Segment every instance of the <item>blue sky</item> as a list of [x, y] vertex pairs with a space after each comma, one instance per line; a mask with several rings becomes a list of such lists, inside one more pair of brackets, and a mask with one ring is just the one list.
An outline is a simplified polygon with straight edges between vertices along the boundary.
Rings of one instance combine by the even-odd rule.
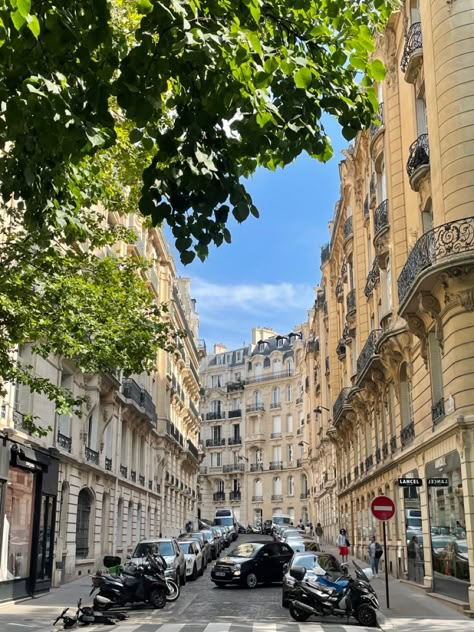
[[328, 222], [332, 216], [335, 203], [339, 196], [338, 164], [343, 157], [340, 151], [349, 145], [340, 134], [338, 124], [332, 120], [326, 120], [325, 125], [334, 147], [334, 157], [325, 165], [304, 155], [284, 169], [273, 172], [261, 169], [246, 184], [260, 213], [260, 219], [249, 218], [242, 224], [232, 223], [229, 227], [232, 234], [232, 244], [211, 248], [208, 259], [203, 263], [198, 260], [187, 266], [182, 266], [176, 256], [179, 275], [191, 278], [191, 294], [196, 299], [200, 322], [200, 337], [205, 339], [208, 350], [217, 342], [225, 343], [229, 348], [236, 348], [250, 341], [252, 326], [270, 327], [280, 333], [287, 333], [307, 318], [307, 312], [314, 300], [313, 287], [319, 283], [320, 246], [328, 240]]

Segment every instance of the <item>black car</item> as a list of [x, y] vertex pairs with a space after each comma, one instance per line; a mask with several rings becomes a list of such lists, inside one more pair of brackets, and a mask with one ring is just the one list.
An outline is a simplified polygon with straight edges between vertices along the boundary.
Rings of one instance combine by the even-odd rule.
[[312, 551], [307, 551], [294, 554], [285, 570], [282, 585], [282, 607], [288, 607], [290, 601], [295, 597], [294, 590], [296, 584], [295, 579], [291, 576], [290, 571], [292, 567], [302, 567], [306, 569], [308, 578], [312, 574], [315, 568], [319, 567], [323, 568], [331, 579], [336, 580], [344, 574], [344, 571], [336, 557], [328, 553], [319, 553]]
[[293, 551], [287, 544], [274, 542], [269, 543], [259, 542], [257, 543], [244, 543], [239, 545], [227, 556], [217, 561], [211, 572], [211, 580], [218, 586], [223, 586], [229, 584], [239, 584], [254, 589], [260, 582], [270, 583], [275, 582], [281, 582], [286, 566], [293, 555]]

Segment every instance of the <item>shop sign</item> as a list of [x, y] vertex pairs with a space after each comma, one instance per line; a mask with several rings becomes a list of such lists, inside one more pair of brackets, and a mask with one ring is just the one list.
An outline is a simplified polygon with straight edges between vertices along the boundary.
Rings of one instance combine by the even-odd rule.
[[398, 478], [398, 485], [401, 487], [421, 487], [423, 483], [421, 478]]
[[427, 485], [430, 487], [448, 487], [449, 485], [449, 479], [447, 478], [435, 477], [433, 478], [428, 478], [427, 481]]

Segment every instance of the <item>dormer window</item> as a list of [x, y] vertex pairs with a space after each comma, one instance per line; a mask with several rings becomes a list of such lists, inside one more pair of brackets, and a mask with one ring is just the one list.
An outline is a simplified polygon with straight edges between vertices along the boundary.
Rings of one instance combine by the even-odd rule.
[[277, 347], [283, 347], [283, 338], [279, 338], [277, 341]]
[[265, 350], [265, 344], [264, 342], [260, 342], [258, 345], [258, 351], [260, 352], [264, 352]]

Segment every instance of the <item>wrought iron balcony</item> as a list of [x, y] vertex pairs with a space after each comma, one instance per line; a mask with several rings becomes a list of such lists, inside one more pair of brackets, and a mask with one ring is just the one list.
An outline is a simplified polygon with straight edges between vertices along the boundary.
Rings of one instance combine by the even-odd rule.
[[297, 459], [296, 462], [296, 467], [298, 468], [302, 467], [302, 459]]
[[224, 473], [243, 472], [245, 471], [245, 465], [242, 463], [235, 463], [233, 464], [224, 465], [223, 467], [223, 471]]
[[209, 421], [224, 419], [226, 415], [224, 411], [213, 411], [215, 412], [210, 412], [206, 413], [206, 420], [211, 420]]
[[199, 471], [200, 475], [207, 475], [208, 471], [208, 467], [206, 466], [200, 466]]
[[281, 501], [283, 500], [283, 496], [280, 494], [273, 494], [271, 497], [272, 501]]
[[444, 418], [445, 414], [444, 398], [442, 398], [432, 406], [432, 419], [433, 423], [437, 423], [439, 421], [443, 418]]
[[365, 472], [364, 462], [362, 460], [359, 466], [361, 475]]
[[57, 438], [57, 442], [59, 446], [63, 448], [69, 452], [71, 452], [72, 444], [72, 438], [65, 435], [59, 432], [58, 431]]
[[282, 437], [282, 433], [280, 432], [274, 432], [272, 433], [271, 434], [271, 439], [280, 439]]
[[216, 492], [214, 493], [213, 494], [213, 501], [216, 502], [220, 502], [225, 501], [225, 492]]
[[130, 473], [130, 479], [132, 482], [136, 482], [137, 475], [135, 470], [131, 470]]
[[255, 472], [262, 471], [264, 470], [263, 465], [262, 463], [251, 463], [250, 466], [250, 472]]
[[238, 418], [242, 416], [242, 411], [239, 407], [239, 409], [231, 410], [228, 413], [228, 418]]
[[415, 173], [420, 167], [427, 166], [430, 164], [429, 149], [428, 134], [425, 133], [420, 135], [410, 146], [409, 151], [409, 155], [406, 167], [407, 173], [410, 180], [410, 184], [412, 184], [412, 179]]
[[124, 478], [128, 478], [128, 469], [126, 466], [122, 465], [120, 465], [120, 475]]
[[341, 390], [333, 406], [333, 420], [335, 424], [337, 422], [347, 402], [348, 396], [351, 389], [350, 387], [345, 387], [341, 389]]
[[296, 398], [296, 404], [298, 405], [303, 403], [303, 397], [300, 397]]
[[346, 298], [347, 312], [350, 313], [355, 311], [356, 309], [356, 291], [354, 287], [347, 295]]
[[161, 492], [161, 485], [162, 484], [158, 483], [156, 485], [156, 490], [159, 495]]
[[373, 292], [373, 291], [378, 284], [380, 280], [380, 270], [377, 257], [373, 262], [372, 268], [367, 277], [366, 284], [364, 292], [368, 300]]
[[373, 359], [376, 355], [376, 346], [378, 341], [383, 333], [383, 329], [376, 329], [371, 331], [363, 348], [357, 360], [357, 381], [359, 381], [364, 374], [369, 365]]
[[281, 407], [281, 402], [272, 402], [270, 405], [270, 409], [280, 409]]
[[374, 212], [374, 229], [375, 233], [374, 240], [380, 232], [388, 227], [389, 223], [388, 202], [388, 198], [378, 205]]
[[303, 426], [300, 426], [297, 430], [297, 435], [302, 435], [304, 431], [304, 430]]
[[344, 239], [347, 239], [352, 236], [353, 232], [353, 217], [349, 216], [345, 221], [343, 229], [343, 233]]
[[359, 476], [359, 468], [360, 467], [356, 466], [354, 468], [354, 479], [357, 479]]
[[370, 183], [369, 187], [370, 199], [371, 199], [375, 198], [376, 194], [376, 187], [377, 177], [375, 172], [374, 171], [371, 175]]
[[281, 461], [273, 461], [269, 463], [269, 469], [272, 470], [279, 470], [283, 469], [283, 462]]
[[309, 495], [308, 492], [309, 491], [305, 491], [300, 494], [300, 499], [302, 500], [307, 499]]
[[220, 447], [225, 445], [225, 439], [218, 437], [214, 438], [208, 439], [206, 441], [206, 447]]
[[85, 447], [85, 457], [86, 461], [93, 463], [97, 465], [98, 465], [99, 461], [99, 453], [96, 451], [86, 446]]
[[241, 491], [236, 490], [230, 492], [230, 501], [240, 501], [241, 499]]
[[385, 460], [389, 455], [389, 446], [388, 442], [386, 442], [383, 444], [382, 451], [382, 455]]
[[122, 391], [125, 398], [133, 400], [138, 406], [141, 406], [142, 396], [142, 390], [140, 386], [131, 378], [125, 378], [122, 383]]
[[365, 471], [368, 471], [373, 465], [373, 455], [368, 455], [365, 461]]
[[380, 448], [376, 448], [375, 454], [375, 458], [376, 464], [378, 464], [380, 463], [382, 459], [381, 450]]
[[263, 502], [263, 496], [252, 496], [252, 502], [260, 503]]
[[452, 257], [474, 252], [474, 217], [469, 217], [450, 222], [437, 227], [427, 232], [421, 236], [410, 253], [398, 279], [398, 289], [399, 303], [402, 304], [411, 290], [421, 272]]
[[412, 421], [400, 431], [400, 436], [401, 446], [403, 447], [408, 444], [414, 439], [415, 435], [414, 421]]
[[263, 404], [255, 404], [251, 405], [247, 405], [246, 408], [246, 412], [248, 413], [264, 411], [265, 409]]
[[192, 456], [197, 460], [198, 460], [199, 456], [199, 452], [196, 446], [189, 440], [187, 440], [187, 447]]
[[316, 340], [312, 340], [307, 342], [307, 348], [308, 352], [312, 353], [316, 353], [320, 351], [319, 341], [317, 338]]
[[321, 247], [321, 264], [323, 264], [329, 259], [330, 253], [330, 244], [328, 243]]
[[251, 384], [264, 382], [274, 380], [280, 379], [293, 376], [294, 372], [290, 369], [285, 369], [287, 370], [264, 373], [263, 374], [246, 380], [246, 384]]
[[107, 471], [111, 471], [112, 469], [112, 459], [107, 457], [105, 457], [105, 468]]
[[145, 476], [143, 475], [139, 475], [139, 484], [143, 486], [144, 488], [145, 484]]
[[412, 58], [415, 52], [421, 53], [422, 49], [422, 38], [421, 23], [417, 22], [411, 25], [406, 36], [405, 44], [401, 64], [401, 69], [405, 74]]
[[384, 127], [384, 104], [380, 102], [378, 109], [378, 113], [374, 117], [374, 121], [370, 127], [370, 135], [372, 139], [377, 135], [379, 131], [383, 131]]
[[153, 481], [154, 480], [150, 479], [148, 481], [148, 486], [149, 490], [152, 490], [153, 488]]
[[228, 439], [228, 445], [240, 445], [242, 442], [242, 438], [240, 437], [235, 436]]
[[246, 382], [244, 381], [235, 381], [237, 382], [232, 382], [227, 384], [227, 392], [234, 392], [243, 390]]

